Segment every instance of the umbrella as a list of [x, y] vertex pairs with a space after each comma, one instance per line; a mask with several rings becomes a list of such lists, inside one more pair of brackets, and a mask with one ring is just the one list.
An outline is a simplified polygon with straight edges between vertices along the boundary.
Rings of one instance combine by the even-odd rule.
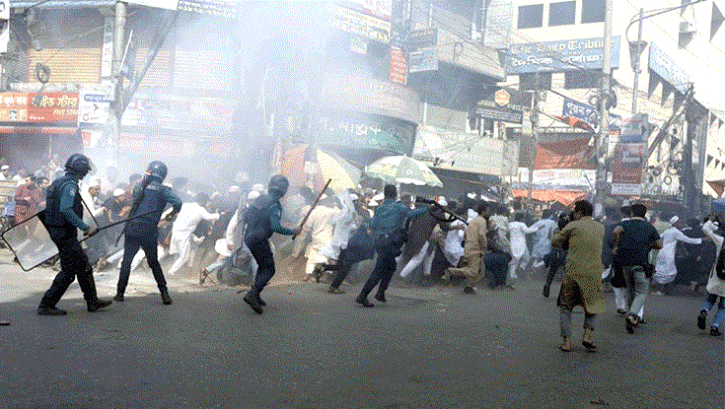
[[403, 184], [424, 185], [442, 188], [443, 184], [439, 178], [423, 163], [406, 156], [392, 156], [382, 158], [368, 166], [365, 172], [367, 176], [374, 178], [379, 178], [387, 182]]
[[328, 179], [333, 179], [329, 188], [338, 194], [348, 188], [356, 188], [361, 174], [360, 170], [335, 153], [317, 148], [311, 149], [308, 144], [300, 144], [285, 152], [282, 164], [282, 174], [288, 177], [291, 185], [296, 186], [302, 186], [306, 184], [307, 180], [307, 173], [305, 170], [305, 162], [316, 162], [315, 172], [315, 189], [316, 191], [322, 188]]

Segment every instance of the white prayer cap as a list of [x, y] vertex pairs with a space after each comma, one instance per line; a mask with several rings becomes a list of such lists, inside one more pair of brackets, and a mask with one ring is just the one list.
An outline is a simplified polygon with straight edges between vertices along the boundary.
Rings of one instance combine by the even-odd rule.
[[350, 199], [353, 200], [353, 201], [358, 199], [360, 197], [357, 194], [353, 193], [350, 194]]
[[0, 168], [0, 170], [8, 170], [10, 169], [9, 165], [2, 165]]
[[368, 203], [369, 206], [378, 206], [378, 202], [377, 201], [373, 199], [374, 200], [370, 200]]
[[472, 193], [468, 193], [467, 196], [467, 197], [471, 199], [475, 199], [476, 198], [476, 194], [471, 192]]
[[373, 196], [372, 200], [376, 201], [376, 202], [384, 200], [384, 194], [382, 193], [376, 194], [378, 195]]
[[233, 185], [229, 187], [228, 191], [231, 193], [235, 192], [239, 192], [240, 191], [240, 187], [235, 185]]
[[253, 190], [249, 192], [247, 196], [247, 200], [253, 200], [257, 199], [261, 195], [259, 191]]
[[676, 215], [674, 216], [669, 220], [669, 224], [674, 225], [679, 219], [680, 218]]
[[89, 183], [89, 187], [100, 187], [101, 185], [101, 179], [98, 177], [94, 177], [90, 179]]
[[252, 188], [253, 191], [262, 192], [265, 190], [263, 185], [258, 183], [259, 184], [254, 184]]
[[122, 196], [125, 194], [125, 190], [121, 188], [116, 188], [113, 192], [113, 196], [116, 197]]
[[445, 197], [441, 196], [440, 198], [439, 196], [437, 203], [441, 206], [448, 206], [448, 203]]

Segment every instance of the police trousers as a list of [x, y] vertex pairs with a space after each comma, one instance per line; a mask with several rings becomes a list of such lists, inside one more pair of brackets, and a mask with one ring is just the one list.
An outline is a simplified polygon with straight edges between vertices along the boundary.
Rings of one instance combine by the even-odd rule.
[[77, 238], [75, 228], [67, 228], [47, 227], [51, 238], [58, 248], [60, 257], [61, 270], [55, 277], [51, 286], [46, 292], [43, 297], [40, 304], [41, 307], [54, 307], [61, 298], [75, 278], [77, 277], [79, 285], [86, 301], [95, 301], [97, 297], [95, 283], [92, 275], [93, 271], [88, 259]]

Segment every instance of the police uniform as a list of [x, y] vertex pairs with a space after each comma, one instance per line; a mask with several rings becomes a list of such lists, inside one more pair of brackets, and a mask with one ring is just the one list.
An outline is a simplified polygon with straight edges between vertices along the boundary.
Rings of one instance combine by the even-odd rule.
[[88, 311], [92, 312], [111, 304], [111, 301], [102, 301], [97, 298], [95, 283], [92, 275], [93, 271], [87, 256], [81, 247], [77, 237], [77, 228], [87, 232], [91, 229], [82, 219], [83, 209], [78, 182], [90, 169], [90, 162], [85, 156], [78, 154], [73, 154], [66, 164], [66, 174], [53, 182], [49, 188], [47, 194], [44, 223], [52, 240], [59, 250], [61, 270], [55, 278], [50, 288], [43, 297], [38, 308], [38, 315], [65, 315], [66, 311], [54, 307], [77, 276], [77, 280], [87, 303]]
[[375, 298], [382, 302], [386, 302], [385, 293], [396, 269], [396, 257], [401, 254], [400, 249], [404, 242], [403, 226], [407, 219], [421, 216], [429, 211], [429, 207], [424, 207], [413, 210], [391, 198], [386, 198], [382, 204], [376, 209], [369, 228], [374, 231], [375, 247], [378, 256], [375, 267], [355, 301], [366, 307], [370, 307], [374, 305], [368, 301], [367, 297], [374, 287], [379, 284]]
[[[167, 204], [173, 206], [173, 214], [178, 213], [183, 203], [175, 193], [167, 186], [163, 186], [162, 182], [166, 175], [166, 167], [163, 163], [156, 161], [150, 164], [147, 173], [147, 180], [135, 186], [133, 191], [134, 205], [129, 217], [133, 219], [126, 224], [125, 232], [124, 253], [117, 286], [117, 293], [113, 300], [122, 301], [128, 283], [132, 261], [139, 248], [143, 249], [149, 266], [157, 283], [164, 304], [171, 303], [162, 269], [158, 260], [157, 243], [159, 232], [157, 225]], [[140, 215], [144, 216], [133, 218]]]
[[294, 230], [286, 228], [281, 225], [281, 206], [279, 199], [285, 195], [288, 188], [289, 183], [285, 177], [277, 175], [271, 178], [268, 189], [270, 193], [261, 196], [245, 211], [245, 228], [244, 241], [258, 265], [258, 269], [253, 286], [244, 299], [257, 314], [264, 312], [261, 307], [267, 304], [258, 296], [275, 274], [274, 260], [269, 241], [273, 233], [288, 235], [296, 234]]

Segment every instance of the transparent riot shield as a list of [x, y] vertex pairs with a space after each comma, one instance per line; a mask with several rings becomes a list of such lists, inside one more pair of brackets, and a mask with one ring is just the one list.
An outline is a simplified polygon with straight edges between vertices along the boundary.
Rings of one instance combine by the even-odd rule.
[[42, 221], [45, 212], [40, 212], [7, 230], [3, 231], [1, 237], [7, 244], [10, 249], [15, 255], [21, 267], [24, 271], [28, 271], [36, 267], [59, 253], [58, 249], [51, 239], [49, 234]]

